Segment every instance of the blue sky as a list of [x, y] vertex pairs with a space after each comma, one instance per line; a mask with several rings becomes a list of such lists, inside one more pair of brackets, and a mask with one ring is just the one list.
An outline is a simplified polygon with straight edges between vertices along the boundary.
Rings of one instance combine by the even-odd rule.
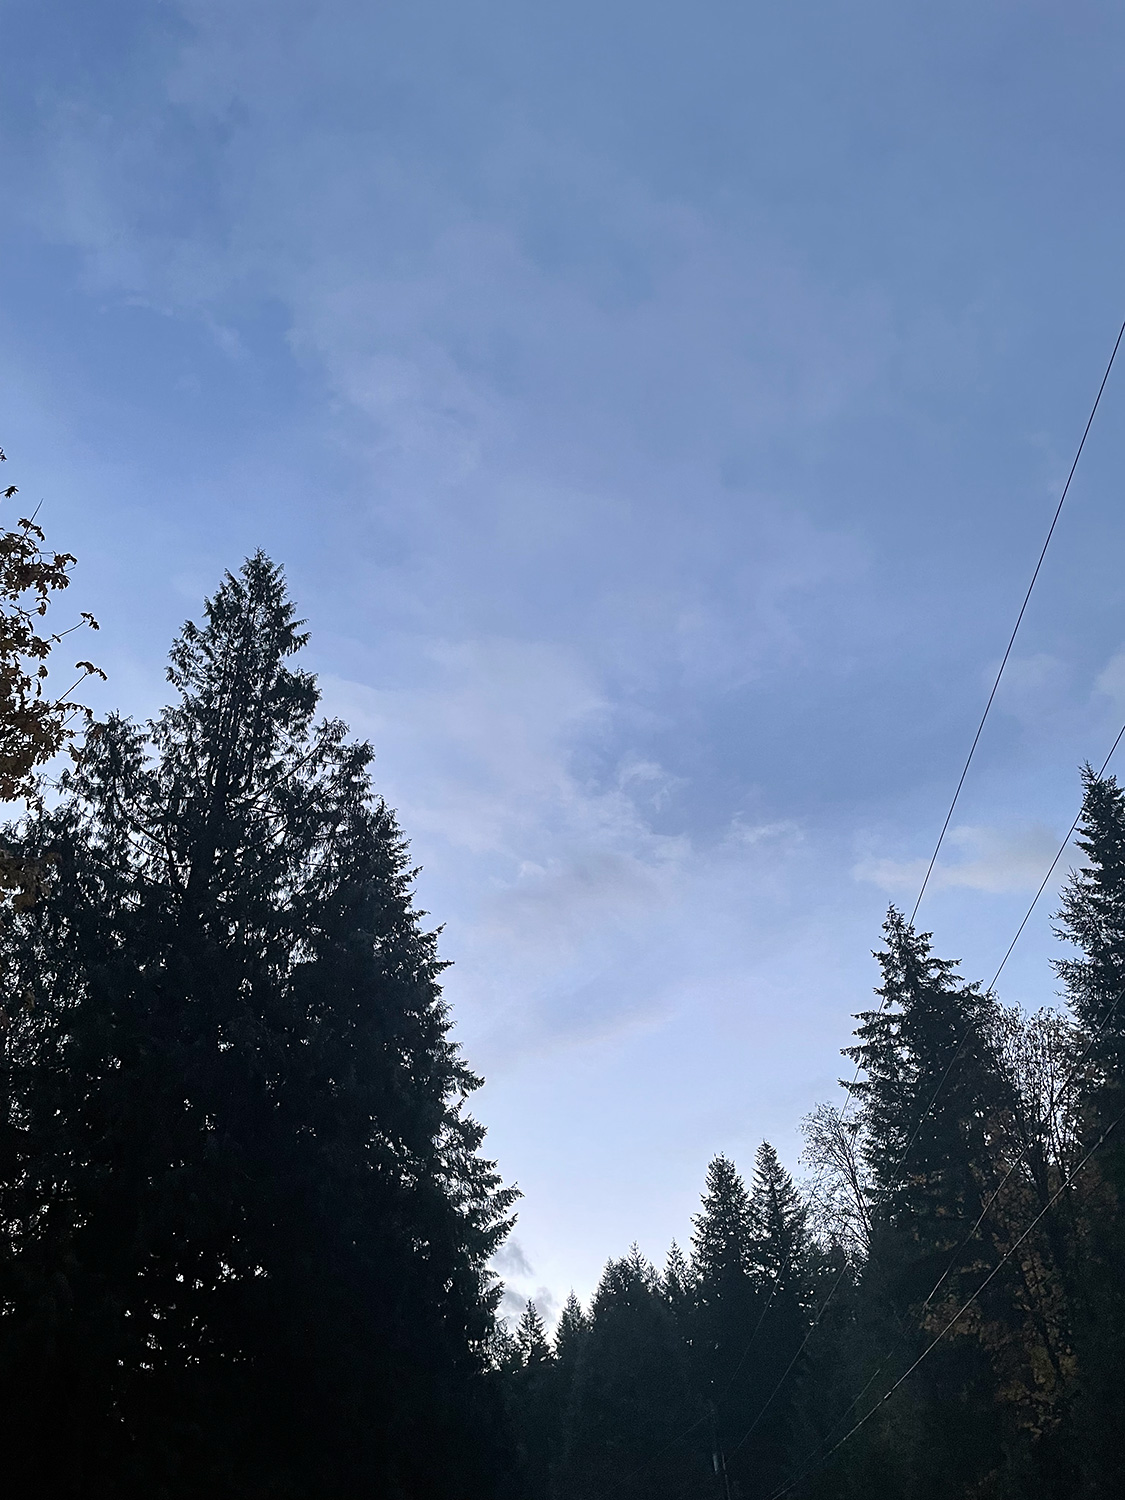
[[[379, 783], [414, 841], [423, 902], [440, 922], [462, 1040], [488, 1081], [478, 1107], [504, 1171], [526, 1193], [507, 1271], [515, 1292], [589, 1290], [606, 1255], [685, 1239], [708, 1157], [722, 1149], [746, 1167], [764, 1135], [795, 1165], [800, 1115], [833, 1092], [852, 1011], [866, 1004], [884, 905], [912, 898], [1125, 308], [1122, 86], [1125, 13], [1102, 3], [791, 3], [583, 0], [555, 7], [504, 0], [61, 0], [53, 5], [3, 4], [0, 391], [6, 474], [82, 564], [73, 603], [100, 616], [105, 704], [144, 714], [163, 701], [166, 642], [224, 569], [260, 544], [287, 565], [330, 707], [375, 741]], [[1103, 757], [1125, 713], [1125, 367], [1114, 376], [922, 914], [940, 950], [987, 979], [1076, 809], [1078, 762]], [[1034, 1006], [1053, 996], [1048, 901], [1006, 971], [1002, 996]]]

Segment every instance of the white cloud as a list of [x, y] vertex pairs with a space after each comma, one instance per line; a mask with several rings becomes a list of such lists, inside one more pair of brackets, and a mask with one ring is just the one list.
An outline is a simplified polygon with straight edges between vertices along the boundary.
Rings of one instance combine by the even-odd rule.
[[1118, 710], [1125, 708], [1125, 648], [1112, 656], [1095, 680], [1095, 688], [1098, 693], [1108, 698]]
[[[943, 846], [948, 852], [960, 851], [961, 859], [938, 859], [928, 885], [933, 890], [958, 887], [994, 894], [1036, 891], [1059, 850], [1059, 835], [1040, 823], [1017, 828], [961, 825], [950, 829]], [[853, 868], [853, 878], [875, 885], [902, 900], [905, 892], [913, 896], [923, 880], [929, 862], [927, 857], [904, 861], [871, 855], [862, 858]]]

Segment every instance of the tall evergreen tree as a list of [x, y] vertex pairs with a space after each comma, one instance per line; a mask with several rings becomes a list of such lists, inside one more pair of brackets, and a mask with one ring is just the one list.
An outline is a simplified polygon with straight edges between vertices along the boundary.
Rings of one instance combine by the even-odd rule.
[[691, 1394], [682, 1341], [660, 1290], [657, 1274], [635, 1247], [628, 1257], [608, 1263], [593, 1301], [589, 1331], [584, 1338], [567, 1423], [565, 1460], [555, 1493], [570, 1500], [690, 1500], [700, 1493], [708, 1471], [700, 1406]]
[[918, 1463], [895, 1480], [905, 1494], [921, 1496], [969, 1492], [1000, 1472], [1021, 1447], [1022, 1412], [1012, 1393], [1034, 1387], [1038, 1376], [1029, 1366], [1044, 1350], [1029, 1348], [1025, 1266], [1017, 1257], [1005, 1261], [1009, 1226], [987, 1215], [1005, 1178], [1005, 1144], [1011, 1135], [1012, 1092], [990, 1040], [997, 1007], [992, 997], [956, 978], [956, 963], [934, 957], [929, 940], [892, 907], [884, 927], [886, 947], [876, 955], [882, 969], [881, 1008], [859, 1015], [859, 1045], [846, 1051], [864, 1070], [853, 1091], [860, 1101], [867, 1163], [876, 1187], [871, 1252], [864, 1278], [868, 1320], [907, 1365], [992, 1272], [997, 1272], [973, 1303], [974, 1318], [959, 1323], [897, 1399], [886, 1441], [898, 1452], [942, 1454], [939, 1465]]
[[553, 1357], [546, 1330], [533, 1300], [529, 1300], [519, 1321], [515, 1335], [523, 1365], [527, 1367], [537, 1367], [549, 1362]]
[[11, 1490], [77, 1496], [276, 1497], [487, 1495], [492, 1487], [482, 1372], [497, 1296], [485, 1263], [505, 1233], [512, 1196], [479, 1152], [483, 1131], [462, 1109], [477, 1082], [452, 1042], [435, 943], [412, 904], [406, 846], [391, 811], [370, 793], [368, 745], [350, 743], [340, 722], [315, 723], [316, 682], [289, 662], [305, 642], [279, 570], [260, 553], [223, 581], [200, 626], [188, 623], [173, 648], [168, 675], [178, 699], [144, 729], [114, 717], [98, 728], [54, 811], [44, 811], [21, 832], [19, 852], [52, 862], [49, 891], [0, 935], [8, 993], [0, 1169], [0, 1401], [9, 1425], [2, 1458]]
[[[692, 1257], [695, 1309], [691, 1324], [692, 1365], [697, 1389], [710, 1410], [715, 1461], [722, 1468], [726, 1455], [742, 1441], [748, 1425], [764, 1398], [758, 1339], [765, 1305], [755, 1267], [755, 1233], [750, 1195], [734, 1164], [721, 1154], [708, 1165], [700, 1213], [693, 1218]], [[749, 1453], [741, 1461], [742, 1471], [752, 1462]]]
[[573, 1289], [568, 1295], [559, 1318], [554, 1337], [554, 1352], [561, 1365], [570, 1365], [577, 1360], [582, 1342], [589, 1328], [589, 1321]]
[[808, 1210], [771, 1144], [763, 1141], [756, 1154], [754, 1179], [748, 1200], [751, 1276], [757, 1287], [758, 1314], [749, 1341], [742, 1351], [742, 1402], [726, 1402], [743, 1429], [727, 1453], [727, 1468], [747, 1496], [769, 1496], [784, 1478], [791, 1445], [793, 1404], [807, 1361], [803, 1345], [810, 1327], [813, 1271], [807, 1225]]
[[673, 1314], [688, 1336], [687, 1324], [694, 1297], [694, 1279], [687, 1261], [678, 1244], [674, 1240], [670, 1247], [660, 1281], [661, 1290]]
[[789, 1174], [782, 1166], [773, 1146], [768, 1141], [762, 1143], [756, 1154], [754, 1181], [749, 1203], [755, 1262], [760, 1278], [766, 1283], [789, 1287], [796, 1293], [806, 1269], [808, 1249], [807, 1223], [808, 1211]]
[[1120, 1376], [1120, 1351], [1125, 1340], [1125, 792], [1114, 777], [1099, 777], [1087, 766], [1084, 771], [1084, 801], [1078, 842], [1086, 863], [1070, 874], [1061, 902], [1059, 936], [1078, 948], [1080, 956], [1055, 963], [1080, 1033], [1085, 1067], [1081, 1070], [1077, 1102], [1080, 1150], [1095, 1151], [1083, 1173], [1079, 1197], [1071, 1196], [1074, 1288], [1079, 1304], [1079, 1450], [1090, 1493], [1108, 1492], [1122, 1481], [1121, 1453], [1125, 1451], [1125, 1395]]
[[523, 1488], [530, 1500], [547, 1500], [553, 1468], [557, 1465], [561, 1437], [562, 1415], [561, 1400], [563, 1381], [543, 1323], [534, 1302], [529, 1300], [516, 1328], [515, 1341], [518, 1357], [510, 1376], [510, 1403], [521, 1463]]

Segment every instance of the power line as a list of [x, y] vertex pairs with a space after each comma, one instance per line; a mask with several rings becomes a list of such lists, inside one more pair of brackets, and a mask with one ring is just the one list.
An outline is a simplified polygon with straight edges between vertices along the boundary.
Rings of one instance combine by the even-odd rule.
[[770, 1496], [768, 1500], [778, 1500], [825, 1463], [859, 1431], [917, 1369], [963, 1316], [1072, 1183], [1112, 1132], [1125, 1118], [1123, 1111], [1102, 1133], [1094, 1144], [1060, 1185], [1037, 1215], [992, 1270], [923, 1351], [872, 1408], [861, 1418], [820, 1458]]
[[[743, 1436], [731, 1451], [732, 1456], [740, 1450], [755, 1431], [800, 1358], [843, 1282], [849, 1268], [845, 1263], [824, 1298], [795, 1353]], [[1003, 956], [986, 992], [990, 994], [1081, 820], [1081, 807]], [[924, 1111], [917, 1122], [913, 1132], [899, 1156], [892, 1175], [897, 1178], [904, 1168], [910, 1152], [925, 1122], [929, 1117], [970, 1035], [970, 1030], [966, 1029], [945, 1068]], [[1104, 774], [1125, 733], [1123, 724], [1100, 767], [1098, 777]], [[840, 1114], [841, 1118], [852, 1099], [861, 1068], [858, 1064]], [[995, 1197], [995, 1193], [968, 1237], [975, 1233]], [[949, 1273], [948, 1269], [928, 1296], [933, 1296]], [[751, 1337], [751, 1345], [763, 1321], [761, 1317]], [[738, 1364], [740, 1369], [749, 1352], [749, 1345]], [[1014, 1171], [1021, 1156], [1009, 1171]], [[1108, 1023], [1107, 1016], [1100, 1026]], [[887, 1007], [884, 1001], [881, 1011]]]
[[[928, 1308], [955, 1267], [959, 1258], [981, 1227], [992, 1207], [1015, 1172], [1027, 1159], [1029, 1147], [1025, 1146], [1013, 1160], [986, 1202], [973, 1226], [953, 1252], [946, 1268], [931, 1289], [921, 1307], [923, 1312]], [[1098, 1042], [1102, 1033], [1119, 1010], [1125, 995], [1120, 995], [1099, 1021], [1087, 1044], [1057, 1090], [1052, 1087], [1049, 1108], [1053, 1112], [1079, 1075]], [[819, 1444], [809, 1463], [795, 1482], [806, 1476], [821, 1460], [826, 1461], [833, 1449], [821, 1456], [818, 1451], [858, 1404], [892, 1357], [888, 1354]]]
[[1017, 616], [1013, 629], [971, 744], [909, 920], [913, 924], [930, 879], [984, 728], [1052, 538], [1058, 522], [1120, 345], [1125, 334], [1125, 321], [1123, 321], [1098, 390], [1061, 495]]
[[[1118, 333], [1059, 500], [1021, 605], [999, 668], [960, 775], [910, 917], [912, 926], [926, 890], [990, 711], [1058, 521], [1121, 343], [1125, 333], [1125, 320]], [[1080, 812], [1054, 859], [1034, 899], [1010, 944], [988, 988], [990, 992], [995, 984], [1066, 848], [1081, 817]], [[765, 1307], [735, 1368], [719, 1400], [724, 1400], [748, 1356], [776, 1294], [777, 1288], [776, 1282]], [[849, 1109], [862, 1068], [858, 1063], [853, 1076], [846, 1088], [845, 1100], [841, 1110], [841, 1120]], [[960, 1046], [955, 1053], [918, 1127], [928, 1115], [960, 1051]], [[816, 1325], [843, 1278], [842, 1271], [812, 1327]], [[1103, 772], [1125, 732], [1124, 725], [1101, 768]], [[803, 1343], [794, 1359], [798, 1358], [804, 1347]], [[767, 1400], [767, 1406], [773, 1398], [772, 1394]], [[887, 1008], [884, 1000], [881, 1010]]]
[[[1125, 320], [1120, 327], [1073, 460], [985, 706], [973, 738], [910, 917], [913, 926], [959, 798], [1064, 505], [1125, 332]], [[848, 1270], [846, 1263], [827, 1293], [797, 1351], [751, 1425], [731, 1453], [737, 1453], [753, 1433], [791, 1372], [838, 1290]], [[993, 989], [1082, 817], [1079, 811], [988, 986], [988, 994]], [[727, 1397], [751, 1350], [781, 1284], [778, 1278], [732, 1374], [716, 1404], [721, 1404]], [[959, 1044], [897, 1166], [900, 1170], [922, 1124], [933, 1107], [968, 1035]], [[850, 1106], [862, 1067], [857, 1063], [840, 1112], [841, 1121]], [[701, 1424], [701, 1418], [667, 1442], [654, 1458], [666, 1453]], [[1125, 732], [1123, 724], [1098, 774], [1103, 774]], [[887, 1008], [885, 999], [879, 1010]]]
[[[1081, 821], [1082, 812], [1080, 808], [1024, 915], [989, 984], [986, 993], [991, 994], [1005, 966]], [[902, 1166], [922, 1127], [929, 1116], [970, 1034], [970, 1030], [966, 1030], [949, 1060], [930, 1101], [919, 1120], [898, 1164], [899, 1170]], [[1103, 776], [1117, 748], [1125, 734], [1125, 724], [1123, 724], [1101, 766], [1097, 777]]]

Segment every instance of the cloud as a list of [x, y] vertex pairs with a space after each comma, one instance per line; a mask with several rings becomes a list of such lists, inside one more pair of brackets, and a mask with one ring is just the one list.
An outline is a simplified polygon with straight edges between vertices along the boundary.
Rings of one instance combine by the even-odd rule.
[[[1037, 889], [1059, 850], [1059, 835], [1041, 823], [1018, 828], [960, 825], [949, 830], [943, 848], [961, 851], [963, 857], [959, 861], [938, 860], [930, 877], [930, 889], [963, 888], [993, 894], [1031, 892]], [[901, 899], [905, 891], [913, 894], [921, 884], [929, 862], [927, 858], [904, 861], [870, 855], [860, 860], [853, 868], [854, 879], [873, 884]]]
[[532, 1276], [532, 1269], [517, 1239], [512, 1235], [492, 1257], [492, 1265], [502, 1274], [509, 1274], [527, 1277]]
[[533, 1269], [517, 1239], [510, 1238], [491, 1259], [491, 1266], [504, 1278], [500, 1307], [501, 1315], [512, 1330], [523, 1315], [529, 1300], [533, 1301], [548, 1331], [552, 1330], [560, 1308], [560, 1299], [549, 1286], [535, 1282]]
[[718, 984], [723, 992], [746, 984], [737, 971], [783, 942], [787, 919], [781, 916], [795, 871], [816, 858], [795, 820], [752, 821], [746, 814], [709, 832], [693, 826], [685, 806], [693, 785], [630, 745], [629, 712], [611, 708], [604, 688], [578, 654], [552, 643], [497, 638], [429, 643], [415, 656], [408, 686], [375, 687], [352, 679], [324, 677], [325, 706], [375, 743], [377, 784], [401, 818], [422, 868], [420, 896], [447, 923], [441, 948], [455, 963], [446, 980], [477, 1061], [491, 1073], [522, 1054], [651, 1025]]
[[1112, 656], [1095, 680], [1095, 691], [1108, 698], [1118, 710], [1125, 708], [1125, 648]]

